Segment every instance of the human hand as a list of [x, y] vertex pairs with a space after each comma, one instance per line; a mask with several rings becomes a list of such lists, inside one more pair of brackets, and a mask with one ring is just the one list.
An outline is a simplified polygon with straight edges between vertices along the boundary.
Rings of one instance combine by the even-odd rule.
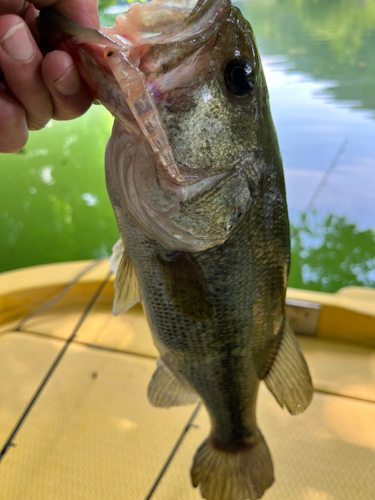
[[38, 9], [52, 5], [65, 16], [86, 27], [99, 28], [99, 23], [96, 0], [33, 0], [29, 2], [22, 0], [0, 0], [0, 152], [9, 153], [20, 151], [27, 142], [29, 130], [38, 130], [44, 127], [50, 119], [63, 120], [73, 119], [83, 114], [91, 105], [92, 99], [85, 84], [80, 80], [76, 67], [70, 55], [62, 51], [54, 51], [43, 57], [37, 45], [36, 39], [35, 20], [38, 14]]

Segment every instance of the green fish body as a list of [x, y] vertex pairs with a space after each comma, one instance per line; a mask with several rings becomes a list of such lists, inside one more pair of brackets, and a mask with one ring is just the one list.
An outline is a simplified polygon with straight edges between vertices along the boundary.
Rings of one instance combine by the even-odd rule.
[[273, 482], [272, 460], [256, 420], [256, 401], [259, 382], [264, 381], [279, 403], [293, 414], [301, 413], [311, 401], [312, 387], [309, 372], [285, 315], [285, 297], [290, 261], [289, 226], [282, 161], [270, 110], [266, 83], [252, 28], [237, 8], [225, 0], [203, 0], [196, 3], [183, 0], [156, 1], [136, 6], [118, 19], [116, 29], [95, 32], [77, 27], [48, 9], [42, 12], [39, 29], [45, 42], [55, 46], [69, 39], [83, 76], [95, 96], [115, 115], [116, 120], [106, 153], [107, 188], [115, 213], [123, 245], [117, 246], [113, 264], [116, 269], [114, 314], [123, 313], [138, 301], [142, 302], [160, 359], [148, 390], [149, 401], [155, 406], [166, 407], [202, 401], [209, 414], [212, 427], [211, 434], [198, 450], [191, 471], [193, 486], [199, 486], [203, 497], [209, 500], [229, 500], [258, 499]]

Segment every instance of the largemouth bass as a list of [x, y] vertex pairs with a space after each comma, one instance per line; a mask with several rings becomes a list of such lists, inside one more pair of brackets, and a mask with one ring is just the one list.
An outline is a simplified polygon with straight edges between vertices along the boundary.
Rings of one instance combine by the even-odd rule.
[[312, 384], [306, 364], [285, 315], [285, 297], [290, 261], [289, 227], [282, 161], [270, 110], [267, 87], [252, 27], [228, 0], [154, 0], [147, 4], [136, 4], [117, 19], [115, 28], [96, 31], [81, 28], [49, 9], [41, 11], [39, 26], [42, 42], [48, 48], [62, 47], [73, 55], [84, 79], [94, 95], [116, 118], [106, 152], [106, 174], [108, 191], [123, 242], [114, 249], [119, 258], [115, 285], [114, 314], [120, 314], [141, 300], [160, 358], [148, 389], [149, 400], [154, 406], [167, 407], [202, 401], [210, 416], [212, 431], [197, 451], [191, 470], [192, 483], [207, 500], [229, 500], [258, 499], [273, 482], [273, 467], [270, 453], [256, 422], [256, 401], [259, 382], [263, 380], [280, 405], [293, 414], [301, 413], [309, 405], [312, 395]]

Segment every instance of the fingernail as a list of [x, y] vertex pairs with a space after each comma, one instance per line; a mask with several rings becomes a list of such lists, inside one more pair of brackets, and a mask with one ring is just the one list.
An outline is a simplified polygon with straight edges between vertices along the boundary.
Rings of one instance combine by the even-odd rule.
[[26, 0], [25, 0], [24, 4], [21, 10], [18, 15], [21, 16], [26, 10], [29, 4], [30, 3]]
[[53, 83], [54, 87], [56, 88], [58, 92], [65, 96], [71, 96], [78, 93], [81, 89], [81, 82], [77, 71], [75, 66], [70, 66], [66, 71], [63, 76], [62, 76], [57, 80]]
[[22, 22], [17, 25], [13, 27], [2, 37], [0, 41], [0, 45], [10, 58], [16, 61], [23, 62], [27, 62], [32, 59], [35, 51], [34, 46], [31, 41], [27, 32], [26, 26], [24, 22]]

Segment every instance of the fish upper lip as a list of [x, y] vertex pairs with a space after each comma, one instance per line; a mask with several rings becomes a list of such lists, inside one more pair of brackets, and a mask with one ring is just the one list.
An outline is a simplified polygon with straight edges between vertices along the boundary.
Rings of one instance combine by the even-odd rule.
[[[231, 6], [230, 0], [205, 0], [201, 2], [199, 10], [197, 10], [199, 2], [198, 0], [191, 11], [184, 20], [177, 23], [169, 31], [146, 38], [141, 38], [140, 43], [145, 41], [156, 44], [161, 42], [164, 43], [165, 37], [166, 35], [168, 37], [168, 41], [176, 41], [175, 38], [180, 36], [193, 22], [195, 26], [199, 26], [201, 19], [197, 14], [205, 14], [206, 12], [203, 6], [212, 3], [207, 8], [215, 7], [214, 16], [215, 23], [211, 22], [206, 28], [206, 29], [199, 32], [200, 38], [204, 38], [204, 35], [208, 32], [216, 32], [220, 25], [220, 20]], [[197, 33], [193, 32], [189, 38], [192, 41], [196, 41]]]

